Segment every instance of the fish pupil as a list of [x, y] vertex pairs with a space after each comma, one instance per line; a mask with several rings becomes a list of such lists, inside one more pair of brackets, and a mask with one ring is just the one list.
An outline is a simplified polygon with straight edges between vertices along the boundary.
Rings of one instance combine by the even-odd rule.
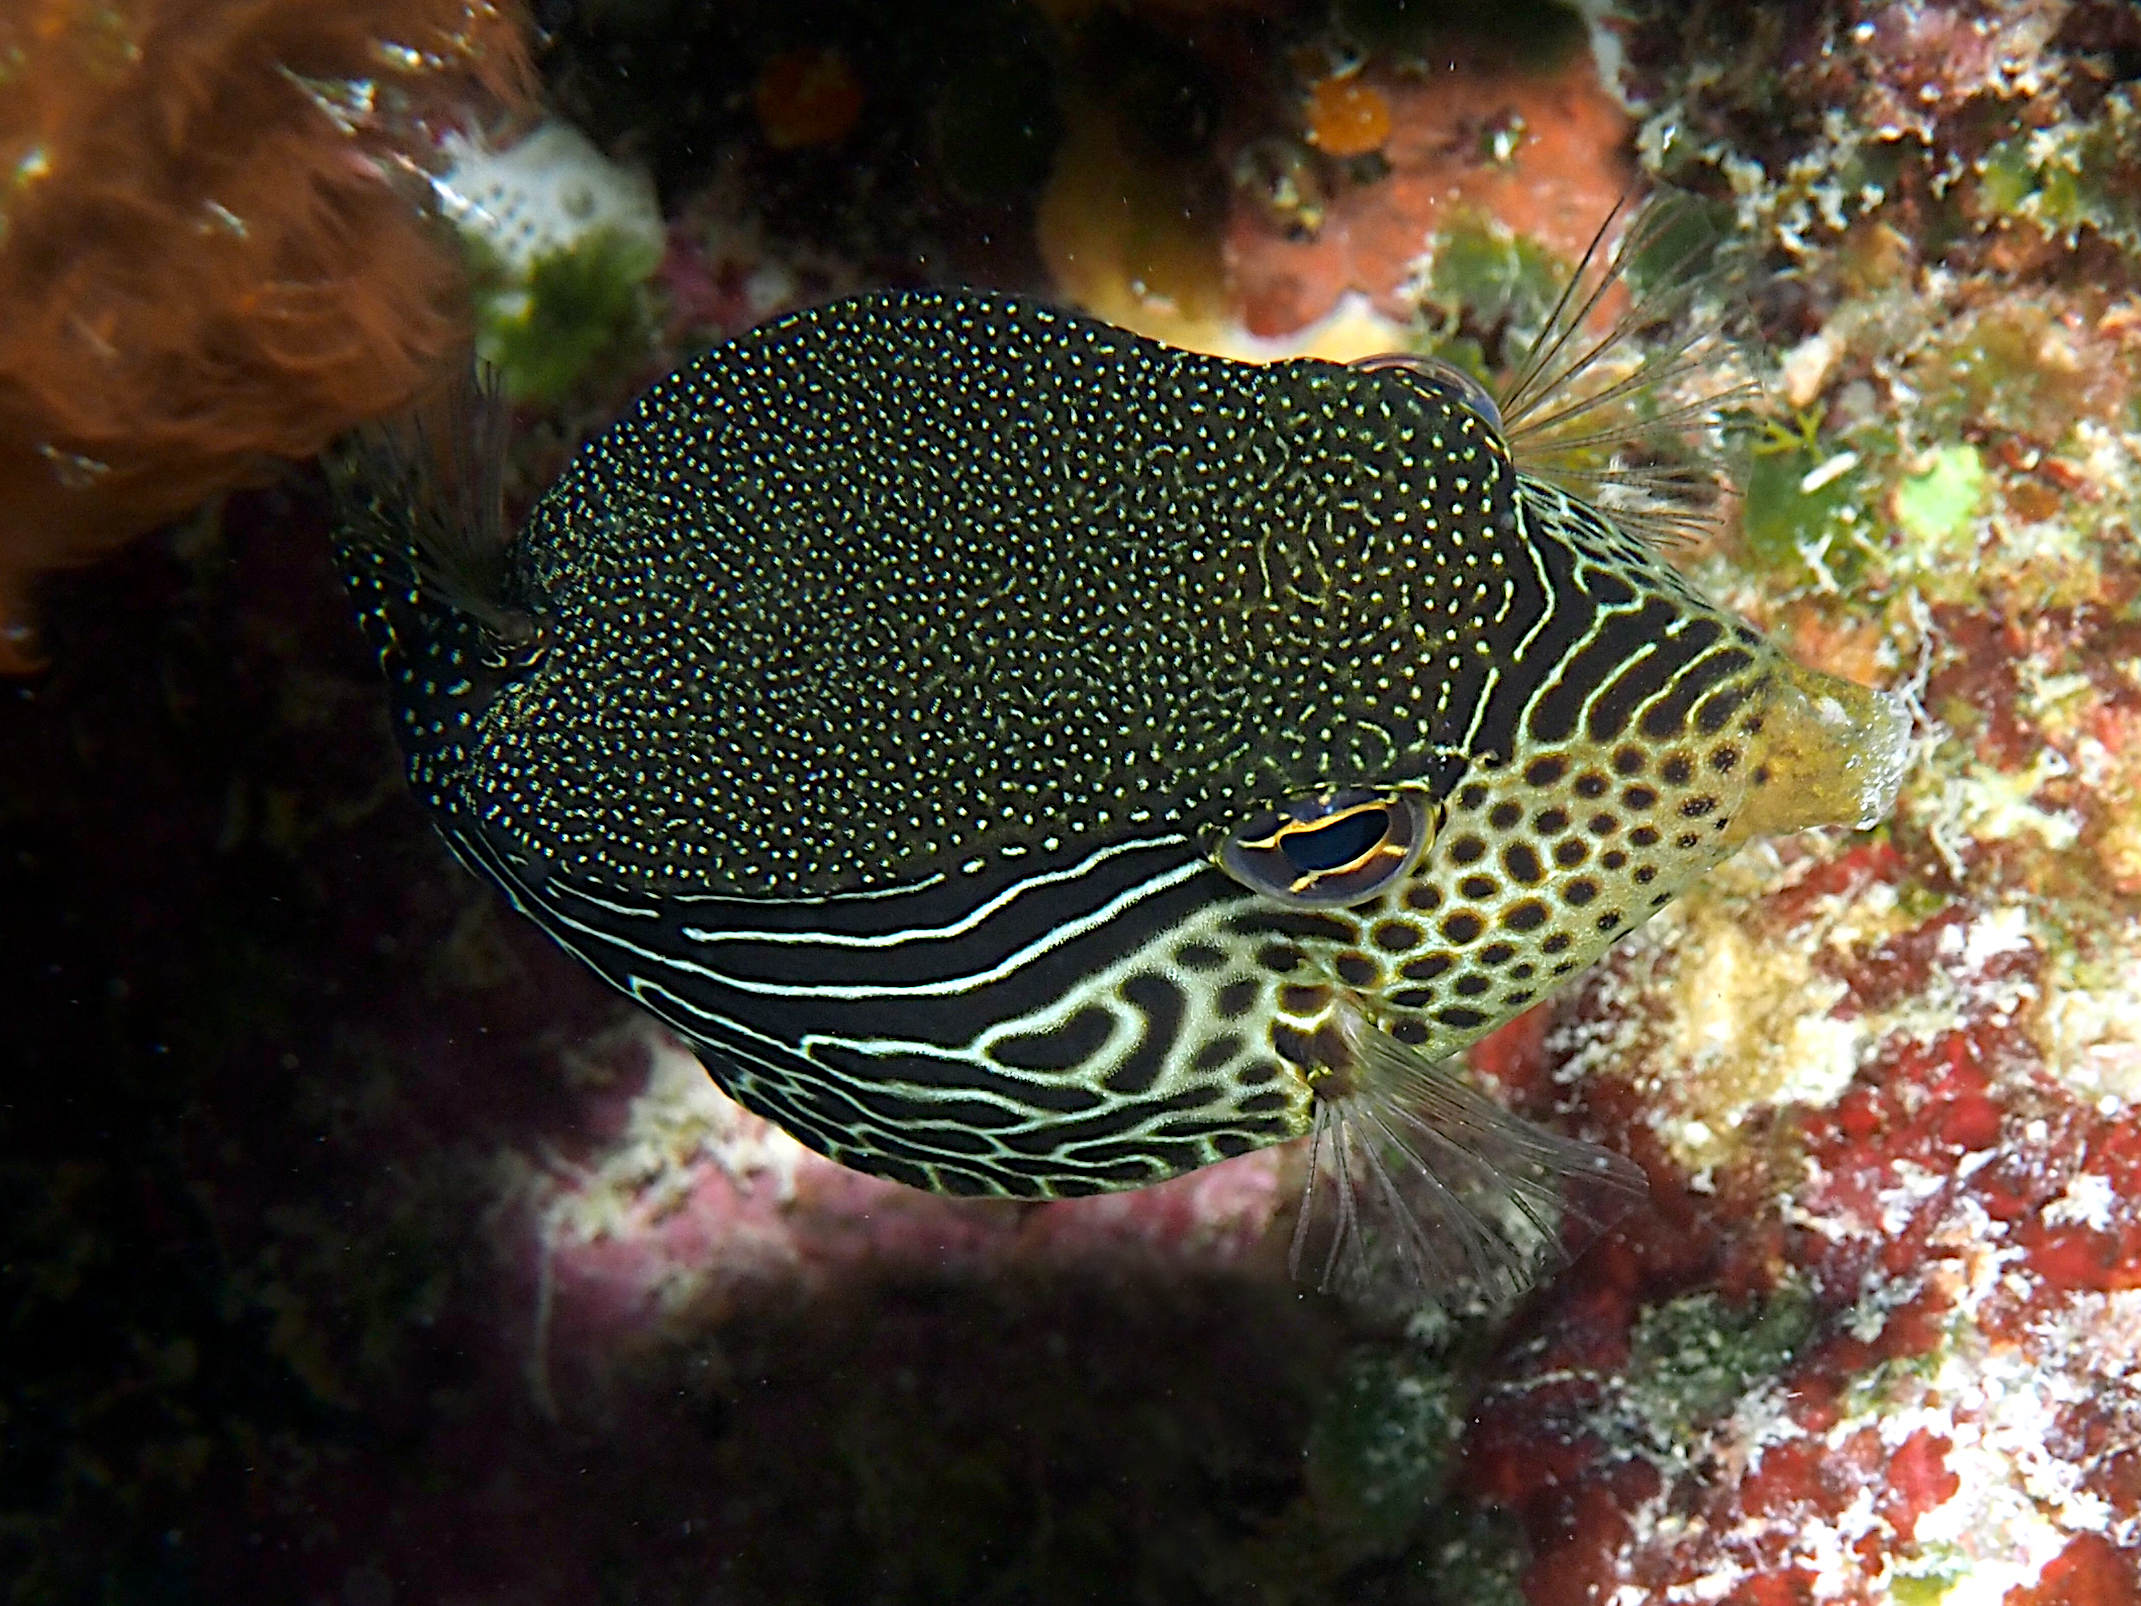
[[1380, 844], [1389, 831], [1387, 810], [1371, 809], [1343, 815], [1327, 824], [1289, 832], [1280, 839], [1279, 846], [1289, 863], [1301, 873], [1324, 873], [1354, 863]]

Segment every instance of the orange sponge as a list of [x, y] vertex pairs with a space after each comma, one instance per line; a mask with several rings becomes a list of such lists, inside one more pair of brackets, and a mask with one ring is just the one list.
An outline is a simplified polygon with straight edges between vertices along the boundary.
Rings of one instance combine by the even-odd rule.
[[308, 457], [349, 424], [396, 408], [420, 390], [439, 359], [466, 339], [458, 259], [423, 213], [420, 167], [439, 121], [520, 103], [530, 85], [518, 0], [20, 0], [0, 10], [0, 670], [32, 667], [37, 656], [26, 585], [41, 570], [80, 562], [262, 472], [266, 459]]

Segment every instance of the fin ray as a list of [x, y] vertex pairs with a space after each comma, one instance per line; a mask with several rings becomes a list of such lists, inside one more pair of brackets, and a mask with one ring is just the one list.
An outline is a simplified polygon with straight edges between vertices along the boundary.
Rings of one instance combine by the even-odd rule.
[[1642, 1171], [1626, 1158], [1528, 1122], [1467, 1083], [1457, 1069], [1432, 1061], [1362, 1020], [1351, 1031], [1360, 1061], [1350, 1090], [1317, 1099], [1310, 1155], [1311, 1172], [1288, 1258], [1296, 1276], [1324, 1290], [1371, 1303], [1438, 1303], [1496, 1309], [1507, 1306], [1626, 1214], [1648, 1192]]
[[499, 638], [517, 642], [532, 632], [529, 621], [505, 603], [506, 554], [510, 539], [504, 508], [504, 474], [512, 414], [495, 369], [465, 362], [402, 413], [358, 427], [323, 456], [344, 541], [385, 551], [410, 569], [409, 580], [439, 601], [477, 620]]
[[[1701, 220], [1693, 201], [1656, 197], [1638, 207], [1610, 251], [1606, 240], [1628, 203], [1618, 203], [1601, 224], [1500, 400], [1505, 433], [1519, 467], [1590, 501], [1602, 487], [1623, 493], [1609, 509], [1616, 522], [1655, 545], [1680, 546], [1711, 528], [1718, 500], [1735, 488], [1708, 450], [1698, 450], [1699, 464], [1674, 463], [1677, 441], [1714, 432], [1727, 409], [1759, 398], [1758, 382], [1735, 372], [1724, 312], [1706, 299], [1724, 277], [1711, 260], [1719, 241], [1707, 227], [1685, 245], [1674, 241], [1674, 232]], [[1587, 332], [1600, 309], [1621, 286], [1633, 292], [1630, 303], [1601, 334]], [[1643, 277], [1657, 282], [1639, 287], [1629, 282], [1637, 262], [1662, 250], [1666, 260]]]

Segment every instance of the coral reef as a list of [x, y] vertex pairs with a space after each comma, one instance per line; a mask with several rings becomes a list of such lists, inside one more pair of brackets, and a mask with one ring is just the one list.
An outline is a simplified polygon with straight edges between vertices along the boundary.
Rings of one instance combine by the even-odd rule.
[[1560, 1088], [1616, 1127], [1652, 1173], [1658, 1212], [1574, 1272], [1488, 1386], [1457, 1477], [1461, 1499], [1520, 1517], [1531, 1548], [1521, 1587], [1538, 1606], [1610, 1598], [1957, 1601], [2130, 1599], [2138, 1586], [2133, 1221], [2137, 905], [2129, 858], [2141, 448], [2130, 324], [2141, 274], [2121, 209], [2132, 27], [2114, 7], [1834, 7], [1746, 48], [1719, 7], [1691, 56], [1679, 13], [1641, 13], [1621, 34], [1646, 158], [1681, 183], [1729, 198], [1773, 275], [1754, 303], [1774, 351], [1779, 419], [1756, 435], [1738, 531], [1698, 565], [1705, 581], [1817, 663], [1910, 686], [1921, 710], [1917, 761], [1893, 825], [1868, 842], [1797, 843], [1745, 856], [1629, 942], [1498, 1067], [1516, 1087]]
[[[1347, 4], [686, 8], [616, 2], [567, 23], [545, 63], [555, 101], [618, 166], [581, 166], [637, 254], [590, 301], [555, 302], [570, 377], [526, 388], [531, 483], [648, 369], [782, 308], [872, 284], [947, 277], [1051, 290], [1228, 350], [1400, 340], [1492, 367], [1621, 189], [1645, 173], [1692, 191], [1738, 230], [1736, 294], [1767, 397], [1734, 421], [1742, 495], [1681, 562], [1809, 662], [1913, 697], [1916, 758], [1892, 823], [1751, 852], [1632, 937], [1580, 985], [1477, 1047], [1474, 1069], [1527, 1112], [1604, 1137], [1645, 1165], [1654, 1201], [1506, 1322], [1379, 1327], [1284, 1280], [1299, 1156], [1259, 1154], [1145, 1193], [1036, 1207], [933, 1200], [836, 1170], [744, 1113], [452, 868], [401, 791], [371, 666], [345, 621], [313, 514], [283, 491], [240, 492], [225, 515], [52, 583], [55, 670], [0, 715], [0, 938], [19, 1061], [0, 1115], [0, 1573], [15, 1600], [1185, 1601], [2097, 1605], [2141, 1594], [2141, 401], [2141, 213], [2133, 160], [2141, 23], [2111, 0], [1504, 8]], [[498, 242], [500, 313], [600, 229], [520, 259]], [[626, 153], [659, 180], [666, 237], [656, 240]], [[442, 85], [473, 69], [440, 45]]]
[[[1568, 258], [1580, 252], [1608, 211], [1634, 182], [1625, 154], [1628, 115], [1597, 78], [1573, 17], [1556, 6], [1516, 6], [1502, 28], [1448, 34], [1355, 14], [1353, 31], [1384, 42], [1365, 57], [1347, 57], [1344, 75], [1315, 76], [1293, 115], [1296, 133], [1327, 156], [1352, 159], [1328, 180], [1329, 198], [1314, 230], [1274, 228], [1253, 187], [1231, 213], [1225, 240], [1228, 276], [1240, 319], [1252, 334], [1279, 337], [1321, 318], [1350, 290], [1401, 324], [1413, 311], [1406, 293], [1428, 242], [1454, 222], [1485, 217]], [[1311, 74], [1329, 57], [1316, 52]]]
[[405, 403], [462, 335], [457, 265], [431, 236], [394, 164], [418, 158], [441, 122], [518, 101], [527, 90], [519, 12], [505, 0], [362, 0], [233, 6], [214, 0], [38, 0], [0, 16], [0, 296], [0, 670], [24, 668], [38, 656], [25, 586], [38, 571], [81, 561], [261, 473], [265, 458], [308, 459], [342, 428]]

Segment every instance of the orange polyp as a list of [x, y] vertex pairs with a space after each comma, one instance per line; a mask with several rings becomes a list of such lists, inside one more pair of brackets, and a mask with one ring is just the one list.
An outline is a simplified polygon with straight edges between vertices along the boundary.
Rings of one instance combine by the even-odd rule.
[[1329, 155], [1342, 158], [1364, 155], [1382, 148], [1391, 134], [1392, 121], [1389, 103], [1381, 91], [1355, 77], [1324, 79], [1311, 92], [1308, 109], [1308, 136], [1312, 144]]
[[[348, 426], [403, 406], [467, 339], [462, 267], [407, 187], [387, 176], [429, 156], [429, 128], [527, 102], [533, 94], [519, 0], [138, 0], [123, 8], [50, 0], [36, 8], [0, 6], [0, 152], [13, 153], [17, 180], [0, 198], [0, 674], [37, 664], [29, 586], [39, 572], [83, 562], [235, 485], [264, 478], [269, 460], [308, 458]], [[385, 80], [395, 112], [353, 125], [327, 115], [307, 85]], [[408, 57], [381, 58], [382, 40], [408, 46]]]
[[865, 98], [861, 83], [844, 56], [834, 50], [797, 49], [774, 56], [761, 73], [754, 94], [755, 108], [768, 143], [779, 150], [834, 143], [848, 133], [858, 119]]

